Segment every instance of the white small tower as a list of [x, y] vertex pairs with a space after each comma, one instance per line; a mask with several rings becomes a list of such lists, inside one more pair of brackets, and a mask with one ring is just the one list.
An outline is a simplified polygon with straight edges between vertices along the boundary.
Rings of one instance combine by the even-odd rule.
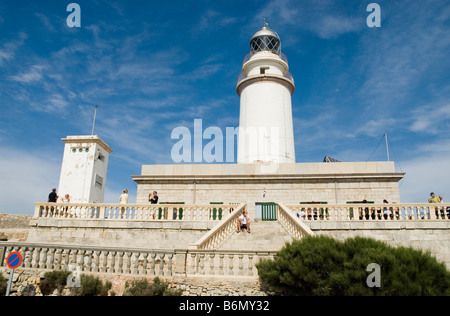
[[58, 194], [62, 197], [69, 193], [72, 203], [104, 203], [104, 197], [109, 155], [113, 151], [104, 141], [97, 136], [70, 136], [62, 140], [65, 144], [64, 154], [59, 185]]
[[244, 60], [242, 75], [238, 78], [237, 92], [240, 97], [240, 121], [238, 155], [238, 164], [253, 163], [258, 161], [266, 163], [296, 163], [291, 98], [295, 90], [294, 78], [289, 72], [287, 57], [281, 53], [281, 44], [279, 35], [270, 29], [266, 22], [264, 27], [254, 35], [250, 43], [251, 51]]

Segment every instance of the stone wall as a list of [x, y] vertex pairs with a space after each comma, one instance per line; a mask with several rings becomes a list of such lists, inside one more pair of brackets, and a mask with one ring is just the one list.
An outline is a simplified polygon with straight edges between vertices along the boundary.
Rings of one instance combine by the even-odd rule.
[[330, 236], [338, 240], [343, 240], [357, 236], [368, 237], [385, 242], [390, 245], [397, 246], [411, 247], [429, 252], [441, 262], [445, 263], [450, 270], [450, 221], [446, 220], [442, 221], [429, 220], [429, 221], [351, 221], [336, 222], [330, 221], [324, 221], [306, 222], [317, 235], [325, 235]]
[[365, 200], [382, 203], [385, 198], [392, 203], [400, 203], [400, 198], [398, 182], [404, 174], [396, 173], [394, 163], [383, 162], [353, 163], [314, 163], [269, 165], [261, 164], [239, 165], [184, 165], [142, 166], [142, 176], [134, 176], [133, 180], [138, 184], [137, 203], [148, 203], [148, 194], [157, 190], [161, 202], [184, 202], [188, 204], [209, 204], [210, 202], [243, 203], [247, 204], [250, 217], [255, 217], [255, 203], [281, 202], [285, 204], [297, 204], [301, 202], [327, 202], [331, 204], [344, 204], [350, 201], [360, 201]]
[[[250, 279], [242, 278], [229, 279], [209, 278], [198, 278], [170, 277], [161, 279], [169, 284], [169, 289], [177, 290], [181, 290], [182, 296], [266, 296], [272, 294], [260, 281], [254, 278]], [[17, 269], [14, 273], [10, 296], [43, 296], [39, 287], [40, 282], [44, 279], [44, 274], [49, 270], [35, 269]], [[93, 276], [98, 277], [104, 282], [109, 280], [112, 284], [111, 292], [118, 296], [122, 296], [124, 292], [126, 282], [130, 283], [135, 280], [142, 280], [144, 277], [133, 276], [125, 275], [116, 275], [97, 273], [85, 273]], [[53, 296], [70, 296], [70, 290], [66, 287], [62, 292], [54, 291]], [[5, 268], [0, 268], [0, 273], [7, 279], [9, 279], [9, 269]], [[145, 277], [151, 283], [154, 277]]]
[[37, 243], [72, 244], [90, 246], [119, 247], [128, 247], [135, 248], [143, 247], [147, 249], [178, 249], [187, 248], [190, 243], [194, 243], [215, 226], [219, 222], [209, 221], [138, 221], [116, 220], [112, 221], [98, 220], [79, 220], [44, 218], [38, 218], [29, 233], [27, 242]]
[[20, 215], [0, 214], [0, 241], [24, 241], [28, 238], [29, 226], [32, 216]]

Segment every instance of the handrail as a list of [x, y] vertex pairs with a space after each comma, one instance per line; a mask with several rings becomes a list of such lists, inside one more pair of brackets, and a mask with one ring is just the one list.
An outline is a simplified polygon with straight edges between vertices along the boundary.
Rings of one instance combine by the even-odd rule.
[[195, 243], [190, 245], [188, 249], [215, 249], [227, 239], [232, 233], [236, 231], [237, 221], [239, 217], [246, 208], [246, 204], [242, 204], [234, 210], [228, 217], [211, 230]]
[[282, 203], [277, 203], [277, 216], [278, 220], [288, 231], [293, 237], [297, 239], [301, 239], [307, 236], [314, 236], [315, 234], [309, 227], [296, 217], [294, 215], [292, 211]]

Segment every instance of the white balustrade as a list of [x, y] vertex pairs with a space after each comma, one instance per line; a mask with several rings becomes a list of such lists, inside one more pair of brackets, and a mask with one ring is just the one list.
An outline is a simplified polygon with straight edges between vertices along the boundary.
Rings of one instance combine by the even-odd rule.
[[219, 221], [227, 217], [238, 205], [234, 204], [222, 205], [195, 205], [173, 204], [144, 205], [136, 204], [129, 204], [125, 205], [119, 204], [81, 204], [71, 203], [67, 204], [45, 203], [36, 203], [34, 218], [78, 219], [120, 220], [153, 221], [151, 220], [202, 221]]
[[287, 205], [285, 206], [292, 211], [294, 216], [305, 222], [325, 220], [332, 221], [401, 221], [399, 220], [407, 221], [411, 220], [420, 221], [435, 220], [446, 221], [450, 220], [450, 204], [444, 203], [403, 203], [373, 204], [359, 203], [357, 204], [309, 204]]
[[277, 219], [295, 239], [301, 239], [307, 236], [311, 236], [315, 235], [313, 231], [306, 225], [296, 217], [290, 209], [281, 203], [277, 205]]
[[194, 244], [190, 245], [190, 249], [215, 249], [227, 239], [231, 234], [235, 232], [237, 228], [237, 221], [239, 217], [246, 208], [246, 204], [241, 204], [225, 219], [221, 221], [218, 225], [211, 230], [198, 241]]
[[256, 265], [262, 258], [273, 259], [277, 252], [249, 251], [183, 250], [150, 250], [126, 248], [103, 248], [38, 244], [16, 243], [0, 243], [0, 267], [6, 267], [6, 257], [12, 252], [20, 252], [24, 259], [21, 269], [60, 270], [71, 271], [78, 270], [79, 272], [136, 275], [167, 276], [230, 276], [234, 277], [257, 278], [258, 274]]

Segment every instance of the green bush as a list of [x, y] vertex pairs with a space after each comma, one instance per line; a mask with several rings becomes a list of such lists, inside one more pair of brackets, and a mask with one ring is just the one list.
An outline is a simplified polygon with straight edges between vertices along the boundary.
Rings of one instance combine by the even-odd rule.
[[123, 296], [181, 296], [181, 291], [168, 290], [168, 283], [162, 281], [157, 277], [153, 280], [153, 284], [148, 283], [147, 279], [144, 279], [132, 282], [131, 285], [127, 282], [125, 288]]
[[1, 273], [0, 276], [0, 296], [5, 296], [6, 294], [7, 285], [8, 281]]
[[67, 284], [67, 279], [71, 272], [65, 271], [52, 271], [44, 274], [44, 279], [40, 282], [39, 286], [43, 295], [47, 296], [52, 294], [56, 288], [61, 291]]
[[[325, 236], [309, 237], [288, 244], [279, 252], [274, 260], [262, 260], [257, 266], [260, 278], [268, 284], [274, 292], [281, 295], [322, 296], [431, 296], [450, 295], [450, 273], [445, 266], [429, 254], [415, 249], [402, 247], [395, 248], [373, 239], [357, 237], [341, 242]], [[367, 268], [373, 262], [380, 266], [380, 275], [381, 287], [370, 288], [367, 284], [367, 280], [372, 271], [367, 272]]]
[[71, 291], [74, 296], [81, 296], [85, 297], [94, 296], [108, 296], [108, 292], [112, 289], [112, 283], [108, 281], [105, 282], [105, 284], [97, 277], [82, 274], [80, 278], [81, 284], [81, 288], [76, 288]]

